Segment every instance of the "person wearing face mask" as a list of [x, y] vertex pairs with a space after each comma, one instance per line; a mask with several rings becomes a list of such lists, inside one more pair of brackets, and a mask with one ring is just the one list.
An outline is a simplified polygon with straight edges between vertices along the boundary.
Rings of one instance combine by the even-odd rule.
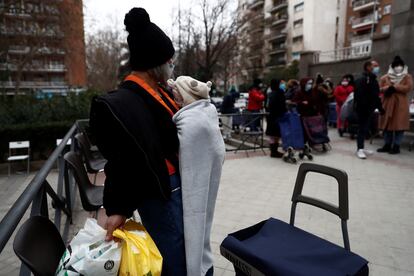
[[124, 22], [128, 35], [127, 39], [130, 55], [129, 60], [131, 71], [117, 90], [93, 99], [90, 114], [90, 128], [100, 151], [107, 160], [105, 167], [105, 182], [103, 204], [108, 217], [105, 226], [107, 231], [106, 240], [113, 240], [113, 230], [123, 226], [126, 220], [132, 216], [134, 211], [138, 210], [142, 222], [156, 244], [163, 258], [162, 275], [186, 275], [186, 265], [184, 239], [181, 182], [179, 174], [179, 143], [176, 126], [173, 121], [173, 116], [179, 109], [172, 96], [162, 87], [172, 75], [174, 67], [173, 58], [175, 51], [171, 40], [160, 28], [150, 21], [148, 13], [143, 8], [133, 8], [125, 16]]
[[[264, 103], [266, 99], [265, 95], [262, 91], [263, 84], [261, 80], [259, 79], [255, 79], [253, 83], [253, 85], [249, 91], [249, 96], [248, 100], [247, 111], [251, 113], [260, 113], [263, 108]], [[250, 116], [249, 121], [252, 121], [250, 125], [252, 131], [257, 131], [259, 127], [261, 124], [261, 117], [260, 115]]]
[[369, 61], [364, 63], [364, 71], [361, 77], [355, 81], [354, 104], [354, 108], [358, 118], [357, 148], [356, 156], [361, 159], [366, 159], [368, 154], [369, 155], [374, 153], [370, 150], [365, 149], [365, 142], [375, 110], [378, 109], [381, 114], [385, 113], [379, 95], [380, 91], [377, 76], [380, 71], [379, 64], [375, 61]]
[[318, 115], [317, 105], [318, 99], [319, 101], [319, 96], [317, 92], [314, 88], [314, 80], [311, 78], [304, 78], [300, 80], [300, 84], [301, 90], [298, 92], [296, 94], [292, 101], [297, 104], [299, 114], [303, 117], [309, 117], [313, 116]]
[[404, 131], [409, 129], [409, 121], [410, 117], [409, 108], [410, 103], [409, 94], [413, 89], [413, 78], [408, 72], [408, 68], [400, 57], [396, 56], [390, 66], [387, 74], [380, 78], [380, 90], [384, 93], [383, 104], [386, 113], [380, 117], [380, 127], [383, 131], [384, 137], [384, 146], [376, 151], [381, 152], [387, 152], [391, 154], [396, 154], [400, 153], [400, 145], [404, 135]]
[[341, 137], [343, 136], [345, 124], [343, 123], [346, 123], [341, 120], [341, 109], [344, 103], [350, 94], [354, 92], [354, 88], [350, 83], [349, 75], [345, 75], [342, 79], [340, 84], [335, 88], [334, 95], [336, 102], [337, 122], [337, 126], [338, 132]]

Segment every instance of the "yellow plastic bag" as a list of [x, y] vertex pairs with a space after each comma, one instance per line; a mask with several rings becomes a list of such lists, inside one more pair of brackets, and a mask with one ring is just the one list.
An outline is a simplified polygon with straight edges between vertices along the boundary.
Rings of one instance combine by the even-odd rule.
[[154, 242], [144, 227], [136, 221], [128, 220], [122, 229], [118, 229], [113, 232], [113, 236], [123, 240], [122, 249], [122, 254], [119, 272], [118, 275], [123, 276], [160, 276], [161, 274], [163, 258]]

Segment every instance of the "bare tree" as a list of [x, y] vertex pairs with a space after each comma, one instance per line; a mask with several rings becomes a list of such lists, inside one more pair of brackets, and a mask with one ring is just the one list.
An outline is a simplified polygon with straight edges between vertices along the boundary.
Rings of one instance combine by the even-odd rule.
[[222, 73], [225, 72], [230, 72], [230, 65], [235, 56], [235, 50], [237, 45], [235, 37], [237, 30], [237, 21], [234, 17], [235, 11], [233, 7], [234, 1], [218, 0], [199, 0], [198, 4], [195, 6], [200, 12], [198, 16], [190, 10], [183, 10], [179, 8], [177, 19], [178, 29], [178, 47], [179, 57], [178, 72], [195, 76], [205, 81], [214, 79], [218, 77], [228, 79], [228, 75]]
[[87, 68], [87, 74], [89, 87], [102, 92], [108, 91], [116, 88], [119, 82], [117, 74], [119, 71], [121, 65], [121, 61], [125, 61], [125, 54], [123, 50], [126, 47], [121, 42], [120, 32], [113, 28], [108, 27], [98, 31], [95, 34], [88, 36], [86, 46]]

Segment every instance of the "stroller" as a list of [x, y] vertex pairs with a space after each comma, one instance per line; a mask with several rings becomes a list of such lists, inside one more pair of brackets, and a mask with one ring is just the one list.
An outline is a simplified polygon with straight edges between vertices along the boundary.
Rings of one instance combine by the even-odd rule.
[[315, 115], [317, 116], [305, 117], [302, 118], [305, 132], [309, 146], [316, 151], [321, 152], [326, 152], [331, 150], [330, 141], [328, 134], [327, 124], [323, 116], [319, 115]]
[[[356, 254], [350, 251], [350, 246], [347, 228], [347, 222], [349, 218], [348, 191], [348, 178], [346, 173], [340, 170], [320, 165], [305, 163], [300, 166], [297, 177], [292, 198], [292, 204], [290, 220], [290, 224], [274, 218], [269, 219], [247, 228], [228, 235], [221, 244], [220, 251], [223, 256], [233, 263], [237, 276], [252, 275], [256, 276], [273, 275], [296, 275], [300, 276], [327, 275], [347, 275], [364, 276], [369, 274], [368, 261]], [[294, 226], [296, 207], [298, 203], [313, 205], [337, 215], [341, 220], [344, 248]], [[302, 195], [303, 187], [307, 173], [317, 173], [327, 175], [335, 178], [338, 184], [339, 198], [339, 205], [335, 206], [315, 198]]]
[[288, 111], [278, 120], [281, 132], [282, 140], [282, 146], [285, 152], [283, 159], [286, 162], [296, 164], [297, 160], [295, 156], [295, 150], [302, 150], [299, 154], [300, 159], [308, 158], [308, 160], [313, 160], [313, 156], [311, 154], [311, 150], [308, 145], [305, 145], [303, 131], [300, 116], [295, 109], [295, 105], [291, 104], [287, 106], [289, 111]]

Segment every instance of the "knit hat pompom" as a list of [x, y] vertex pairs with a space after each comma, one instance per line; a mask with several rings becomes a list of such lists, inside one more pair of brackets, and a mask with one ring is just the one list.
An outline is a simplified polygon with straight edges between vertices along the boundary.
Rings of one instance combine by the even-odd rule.
[[405, 64], [401, 57], [399, 56], [395, 56], [393, 61], [391, 65], [392, 68], [395, 68], [396, 66], [400, 66], [399, 65], [404, 67], [405, 65]]
[[174, 88], [184, 99], [184, 105], [187, 105], [197, 100], [205, 99], [209, 99], [209, 93], [211, 89], [212, 82], [208, 81], [207, 83], [201, 82], [195, 79], [188, 76], [180, 76], [174, 81], [169, 79], [168, 82], [169, 86]]
[[155, 24], [150, 21], [150, 17], [144, 8], [133, 8], [125, 15], [124, 22], [126, 29], [129, 33], [127, 40], [129, 48], [130, 58], [130, 66], [133, 71], [146, 71], [162, 65], [168, 62], [173, 56], [175, 52], [174, 47], [170, 38]]
[[149, 15], [144, 8], [133, 8], [125, 15], [124, 24], [126, 26], [126, 30], [130, 33], [136, 33], [140, 31], [145, 28], [151, 23]]

